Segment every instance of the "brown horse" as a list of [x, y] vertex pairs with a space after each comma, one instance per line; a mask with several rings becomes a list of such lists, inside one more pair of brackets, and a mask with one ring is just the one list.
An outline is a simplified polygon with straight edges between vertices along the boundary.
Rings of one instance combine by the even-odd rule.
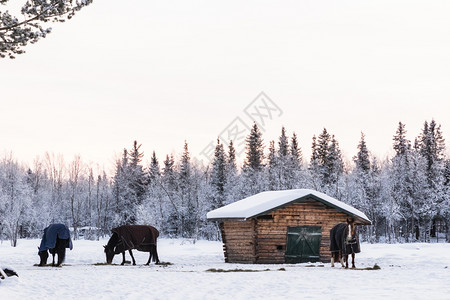
[[355, 253], [360, 253], [360, 246], [355, 224], [353, 219], [348, 219], [347, 217], [347, 222], [338, 224], [333, 227], [330, 232], [330, 250], [332, 255], [331, 262], [331, 266], [334, 267], [334, 262], [339, 261], [343, 267], [348, 268], [348, 257], [351, 253], [352, 261], [352, 268], [355, 268]]
[[156, 241], [159, 234], [158, 230], [152, 226], [138, 225], [125, 225], [112, 229], [113, 233], [106, 246], [104, 246], [105, 250], [106, 258], [108, 264], [111, 264], [114, 256], [116, 254], [122, 253], [123, 259], [121, 265], [125, 265], [125, 251], [128, 250], [134, 265], [136, 264], [132, 251], [134, 249], [145, 252], [149, 252], [149, 258], [146, 265], [150, 264], [152, 257], [154, 262], [159, 263], [159, 258], [158, 258]]

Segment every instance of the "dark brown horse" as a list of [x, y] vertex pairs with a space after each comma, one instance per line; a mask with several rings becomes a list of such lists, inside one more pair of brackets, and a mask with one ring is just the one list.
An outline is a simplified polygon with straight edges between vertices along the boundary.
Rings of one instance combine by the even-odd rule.
[[339, 261], [343, 267], [348, 268], [348, 257], [351, 253], [352, 259], [352, 268], [355, 268], [355, 253], [360, 253], [360, 246], [355, 224], [353, 219], [347, 219], [347, 223], [340, 223], [333, 227], [330, 232], [330, 250], [332, 255], [331, 262], [331, 266], [334, 267], [334, 262]]
[[153, 262], [159, 263], [159, 260], [157, 252], [157, 238], [159, 235], [159, 231], [155, 228], [151, 226], [141, 225], [125, 225], [112, 229], [113, 233], [106, 246], [104, 246], [105, 250], [107, 264], [111, 264], [115, 254], [123, 253], [122, 254], [123, 259], [121, 265], [125, 265], [125, 251], [128, 250], [134, 265], [136, 264], [132, 251], [134, 249], [145, 252], [149, 252], [149, 258], [146, 264], [148, 266], [153, 258]]

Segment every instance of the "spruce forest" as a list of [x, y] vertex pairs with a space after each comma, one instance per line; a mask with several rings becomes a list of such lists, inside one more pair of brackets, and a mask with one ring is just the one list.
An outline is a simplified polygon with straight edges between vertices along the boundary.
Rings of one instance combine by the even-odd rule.
[[226, 145], [217, 142], [213, 158], [207, 166], [192, 158], [186, 141], [180, 158], [170, 154], [160, 161], [154, 151], [150, 156], [149, 162], [144, 164], [144, 152], [136, 140], [130, 149], [124, 149], [122, 157], [115, 162], [115, 174], [109, 174], [84, 163], [79, 155], [67, 164], [62, 157], [49, 154], [35, 160], [32, 166], [24, 166], [15, 159], [12, 153], [4, 155], [0, 162], [0, 240], [10, 240], [12, 246], [16, 245], [19, 238], [41, 238], [43, 228], [52, 223], [63, 223], [73, 228], [75, 238], [97, 239], [103, 236], [109, 236], [111, 228], [125, 224], [149, 224], [159, 229], [162, 236], [195, 239], [220, 239], [218, 223], [206, 221], [206, 212], [263, 191], [303, 188], [308, 188], [323, 192], [364, 212], [372, 221], [372, 225], [360, 228], [362, 240], [373, 243], [450, 241], [450, 158], [446, 156], [445, 141], [439, 125], [433, 120], [425, 122], [421, 131], [413, 142], [406, 138], [406, 125], [400, 122], [393, 136], [393, 156], [381, 159], [372, 155], [366, 144], [364, 133], [359, 141], [355, 141], [355, 155], [351, 158], [342, 157], [337, 138], [325, 129], [312, 138], [311, 157], [303, 157], [296, 133], [288, 136], [284, 126], [277, 141], [271, 141], [266, 146], [260, 129], [255, 123], [246, 139], [245, 157], [241, 166], [237, 163], [235, 151], [232, 141]]

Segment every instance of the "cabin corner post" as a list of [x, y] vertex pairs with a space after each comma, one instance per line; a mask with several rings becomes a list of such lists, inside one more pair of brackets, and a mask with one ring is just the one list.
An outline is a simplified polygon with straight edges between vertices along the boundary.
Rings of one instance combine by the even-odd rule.
[[252, 257], [253, 255], [252, 263], [257, 263], [258, 261], [258, 255], [257, 251], [258, 245], [258, 240], [257, 225], [257, 221], [254, 217], [252, 220], [253, 230], [253, 246]]
[[222, 221], [219, 222], [219, 227], [221, 235], [222, 243], [223, 245], [224, 259], [226, 263], [229, 262], [228, 259], [227, 247], [226, 240], [226, 236], [224, 228], [224, 222]]

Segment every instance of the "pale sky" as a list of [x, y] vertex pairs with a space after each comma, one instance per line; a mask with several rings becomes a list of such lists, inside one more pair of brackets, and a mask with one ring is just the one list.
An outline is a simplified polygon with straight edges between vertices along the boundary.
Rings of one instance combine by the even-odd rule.
[[270, 140], [277, 140], [283, 124], [289, 136], [296, 131], [306, 160], [309, 161], [312, 136], [320, 134], [324, 127], [336, 137], [345, 156], [349, 159], [356, 154], [361, 132], [365, 133], [369, 150], [381, 159], [392, 152], [392, 138], [400, 121], [406, 124], [408, 138], [412, 140], [419, 134], [425, 120], [440, 123], [450, 149], [450, 2], [446, 1], [220, 1], [203, 1], [95, 0], [93, 4], [79, 12], [72, 20], [62, 24], [52, 24], [53, 32], [45, 39], [26, 48], [27, 53], [12, 60], [0, 59], [0, 151], [12, 153], [18, 161], [31, 163], [36, 156], [43, 156], [45, 152], [60, 154], [69, 162], [78, 153], [84, 161], [99, 163], [109, 168], [124, 148], [130, 149], [134, 140], [142, 144], [146, 163], [154, 149], [161, 162], [167, 153], [180, 154], [187, 139], [192, 157], [205, 160], [201, 152], [227, 129], [237, 124], [251, 126], [252, 118], [247, 113], [263, 102], [253, 102], [262, 90], [270, 98], [273, 110], [264, 118], [263, 135], [267, 150]]

